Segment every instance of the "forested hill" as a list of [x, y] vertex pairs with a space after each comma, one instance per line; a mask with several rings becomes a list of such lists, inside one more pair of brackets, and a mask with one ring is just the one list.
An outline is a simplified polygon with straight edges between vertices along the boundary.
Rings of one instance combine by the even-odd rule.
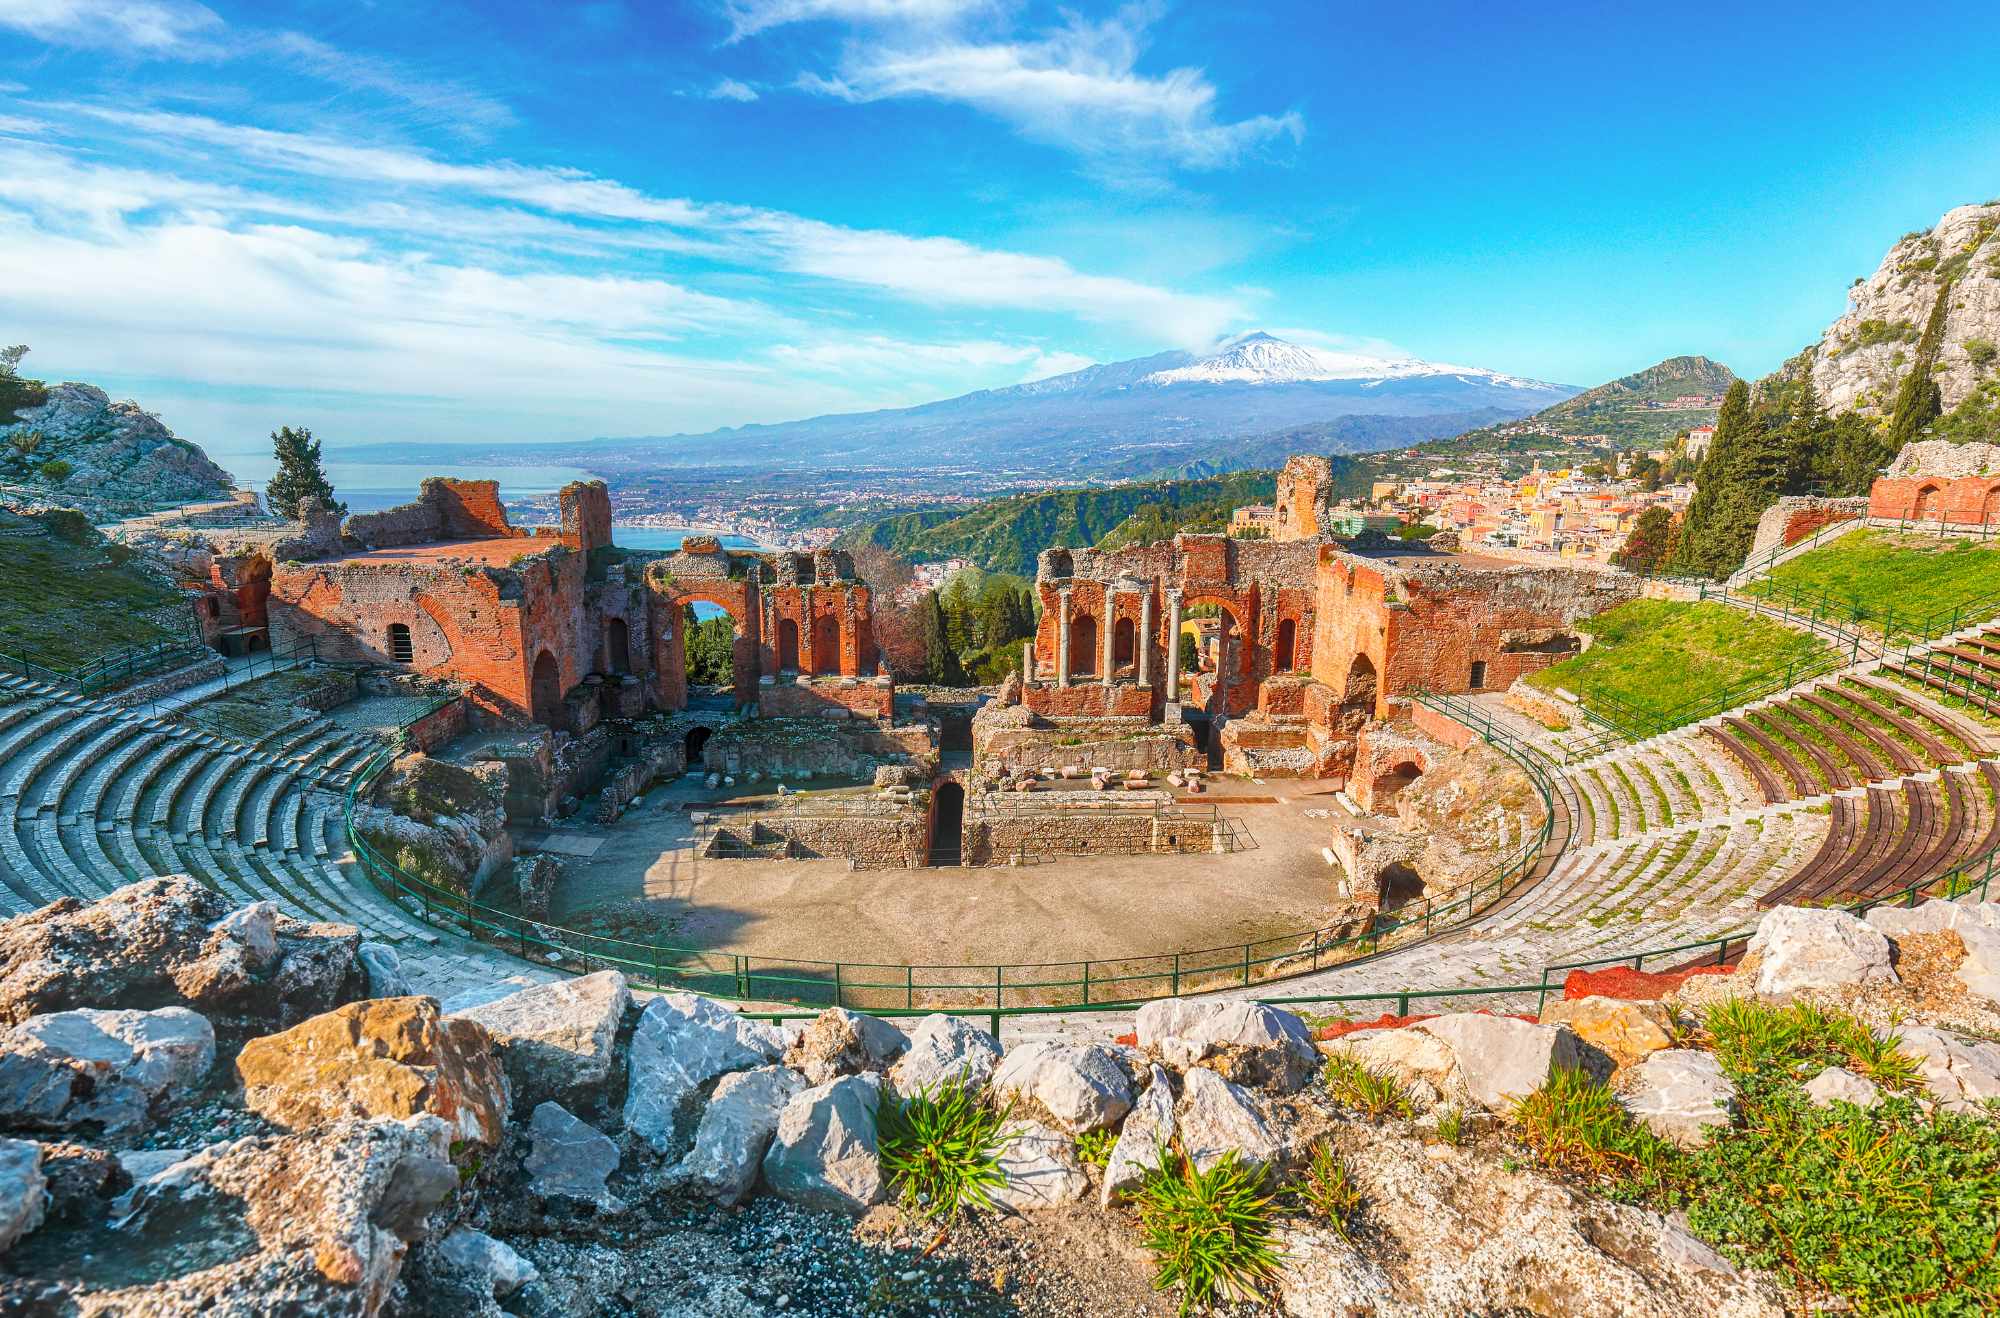
[[915, 511], [856, 526], [840, 537], [843, 548], [873, 544], [921, 562], [962, 556], [987, 570], [1033, 575], [1040, 550], [1059, 545], [1090, 547], [1117, 531], [1121, 542], [1163, 538], [1179, 530], [1222, 530], [1233, 507], [1269, 499], [1275, 491], [1274, 471], [1245, 471], [1203, 479], [1141, 483], [1003, 497], [963, 510], [952, 508]]

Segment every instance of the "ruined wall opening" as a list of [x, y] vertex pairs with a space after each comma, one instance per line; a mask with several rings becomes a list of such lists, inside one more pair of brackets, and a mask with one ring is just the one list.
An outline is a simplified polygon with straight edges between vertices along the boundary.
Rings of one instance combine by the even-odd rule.
[[268, 602], [272, 587], [272, 562], [259, 553], [249, 559], [239, 571], [235, 597], [237, 608], [237, 625], [255, 632], [244, 638], [243, 649], [269, 649]]
[[1485, 689], [1487, 684], [1487, 660], [1475, 660], [1470, 664], [1469, 688], [1474, 691], [1480, 691]]
[[1135, 664], [1135, 629], [1132, 620], [1128, 618], [1120, 618], [1115, 625], [1113, 640], [1113, 658], [1114, 668]]
[[799, 662], [799, 636], [797, 623], [789, 617], [779, 620], [777, 645], [778, 655], [778, 668], [780, 672], [796, 673]]
[[932, 866], [957, 866], [961, 863], [964, 804], [964, 788], [954, 780], [938, 785], [933, 795], [932, 821], [929, 848], [929, 861]]
[[557, 661], [551, 652], [545, 649], [540, 652], [533, 664], [530, 690], [531, 716], [535, 722], [551, 727], [562, 727], [562, 695], [560, 670]]
[[1981, 509], [1981, 519], [1982, 523], [1990, 524], [2000, 520], [2000, 486], [1996, 486], [1989, 489], [1983, 499]]
[[1385, 911], [1395, 910], [1421, 898], [1424, 894], [1424, 881], [1410, 865], [1398, 862], [1388, 866], [1379, 872], [1377, 878], [1379, 908]]
[[1351, 663], [1343, 696], [1340, 704], [1341, 722], [1355, 728], [1373, 717], [1377, 693], [1378, 677], [1372, 661], [1366, 654], [1357, 654]]
[[754, 656], [749, 654], [743, 627], [728, 604], [705, 599], [699, 602], [710, 610], [710, 616], [702, 617], [692, 601], [682, 603], [683, 670], [689, 699], [735, 699], [737, 693], [755, 683], [744, 679], [745, 664], [755, 664]]
[[1919, 519], [1935, 515], [1938, 511], [1940, 487], [1927, 483], [1918, 489], [1912, 514]]
[[614, 617], [607, 621], [605, 632], [605, 641], [609, 671], [614, 674], [625, 674], [630, 671], [628, 626], [623, 619]]
[[1273, 669], [1278, 672], [1289, 672], [1294, 670], [1296, 665], [1296, 623], [1289, 618], [1279, 622], [1274, 650]]
[[1371, 802], [1373, 811], [1385, 813], [1393, 809], [1395, 800], [1401, 791], [1422, 775], [1421, 767], [1413, 763], [1404, 763], [1376, 776], [1371, 785]]
[[413, 661], [413, 645], [411, 631], [407, 624], [396, 622], [387, 625], [386, 647], [389, 658], [396, 663], [409, 663]]
[[817, 676], [834, 675], [840, 671], [840, 640], [838, 620], [831, 616], [823, 615], [814, 621], [812, 629], [812, 658], [813, 674]]
[[698, 726], [689, 729], [684, 738], [685, 761], [690, 770], [701, 764], [706, 744], [712, 734], [713, 729]]
[[1096, 620], [1088, 614], [1079, 614], [1072, 619], [1070, 627], [1070, 675], [1092, 674], [1096, 672], [1099, 663]]

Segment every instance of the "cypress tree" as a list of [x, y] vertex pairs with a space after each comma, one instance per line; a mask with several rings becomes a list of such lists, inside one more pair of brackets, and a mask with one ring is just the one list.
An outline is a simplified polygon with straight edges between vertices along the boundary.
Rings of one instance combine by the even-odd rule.
[[924, 682], [931, 685], [955, 686], [964, 684], [964, 677], [957, 655], [950, 642], [945, 615], [936, 591], [928, 591], [918, 607], [924, 650]]
[[1892, 455], [1908, 443], [1921, 437], [1923, 431], [1943, 414], [1941, 393], [1933, 375], [1943, 341], [1948, 300], [1953, 284], [1948, 280], [1940, 286], [1924, 330], [1919, 340], [1909, 372], [1901, 384], [1888, 428], [1887, 438], [1893, 446]]
[[1757, 496], [1756, 488], [1767, 468], [1782, 468], [1782, 449], [1775, 464], [1765, 432], [1750, 413], [1748, 384], [1739, 378], [1730, 385], [1719, 414], [1716, 433], [1696, 475], [1696, 491], [1687, 511], [1673, 567], [1685, 573], [1720, 577], [1742, 562], [1761, 504], [1749, 515], [1749, 534], [1741, 533], [1744, 511]]
[[345, 515], [347, 505], [334, 500], [334, 491], [324, 472], [321, 462], [321, 444], [313, 436], [309, 428], [284, 426], [271, 435], [279, 468], [266, 485], [265, 498], [272, 512], [288, 520], [298, 519], [300, 502], [309, 497], [318, 497], [335, 515]]

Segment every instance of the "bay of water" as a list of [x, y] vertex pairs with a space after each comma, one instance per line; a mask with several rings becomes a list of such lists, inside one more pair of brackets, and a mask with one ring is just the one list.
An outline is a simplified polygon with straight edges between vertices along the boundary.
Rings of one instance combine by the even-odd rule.
[[[571, 481], [592, 479], [590, 473], [578, 468], [555, 466], [506, 467], [481, 470], [441, 470], [436, 462], [402, 464], [345, 462], [330, 457], [323, 463], [338, 499], [346, 504], [350, 513], [373, 512], [415, 501], [421, 481], [430, 476], [447, 475], [462, 479], [497, 479], [503, 502], [552, 493]], [[232, 456], [228, 464], [240, 483], [261, 492], [276, 466], [268, 454], [251, 457]]]

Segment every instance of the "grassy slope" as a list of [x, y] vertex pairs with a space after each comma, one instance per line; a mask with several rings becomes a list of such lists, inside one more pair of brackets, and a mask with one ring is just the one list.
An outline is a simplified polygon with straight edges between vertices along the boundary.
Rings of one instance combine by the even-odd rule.
[[1662, 711], [1758, 673], [1820, 655], [1826, 647], [1807, 635], [1721, 604], [1639, 600], [1611, 609], [1588, 622], [1595, 641], [1589, 650], [1531, 676], [1528, 681], [1546, 690], [1561, 686], [1585, 699], [1608, 697]]
[[78, 546], [50, 538], [19, 539], [0, 539], [0, 652], [24, 656], [47, 666], [64, 670], [106, 652], [171, 638], [166, 632], [143, 616], [146, 612], [177, 603], [178, 593], [148, 577], [134, 565], [115, 567], [106, 560], [102, 544]]
[[[1866, 621], [1879, 623], [1892, 612], [1898, 626], [1950, 611], [1968, 603], [2000, 596], [2000, 542], [1981, 542], [1861, 529], [1779, 566], [1769, 575], [1775, 593], [1818, 602], [1823, 598]], [[1988, 612], [2000, 613], [1999, 601]]]

